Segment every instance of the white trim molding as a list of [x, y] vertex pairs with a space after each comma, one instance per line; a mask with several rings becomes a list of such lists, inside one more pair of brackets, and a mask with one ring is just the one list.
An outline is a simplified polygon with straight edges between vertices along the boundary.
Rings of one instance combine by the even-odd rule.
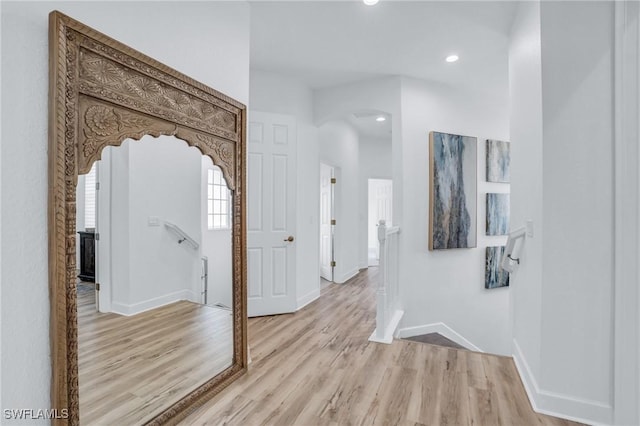
[[321, 293], [319, 288], [313, 290], [305, 295], [297, 299], [297, 306], [296, 311], [298, 311], [302, 309], [319, 298]]
[[377, 333], [377, 327], [372, 333], [368, 340], [377, 343], [392, 344], [396, 330], [405, 312], [401, 310], [395, 310], [387, 327], [382, 338], [379, 337]]
[[339, 284], [343, 284], [357, 275], [360, 271], [361, 270], [357, 268], [342, 274], [338, 277], [334, 279], [334, 282]]
[[126, 316], [131, 316], [167, 305], [173, 303], [184, 300], [193, 301], [195, 300], [195, 294], [190, 290], [181, 290], [176, 292], [129, 305], [114, 301], [111, 306], [112, 308], [112, 312], [118, 314]]
[[638, 313], [640, 306], [639, 277], [640, 251], [639, 247], [640, 237], [639, 217], [640, 213], [640, 177], [638, 171], [640, 164], [640, 27], [640, 3], [633, 1], [615, 2], [614, 100], [614, 162], [615, 180], [614, 287], [614, 319], [612, 399], [613, 410], [613, 424], [620, 425], [640, 424], [640, 317]]
[[611, 406], [602, 402], [583, 399], [559, 393], [547, 391], [540, 389], [534, 375], [531, 370], [527, 361], [516, 339], [513, 339], [513, 359], [524, 386], [526, 393], [534, 411], [538, 413], [552, 416], [590, 425], [609, 425], [611, 416]]
[[398, 330], [396, 334], [396, 338], [402, 338], [415, 336], [432, 333], [437, 333], [470, 350], [478, 352], [484, 352], [483, 350], [442, 322], [410, 327], [405, 327]]

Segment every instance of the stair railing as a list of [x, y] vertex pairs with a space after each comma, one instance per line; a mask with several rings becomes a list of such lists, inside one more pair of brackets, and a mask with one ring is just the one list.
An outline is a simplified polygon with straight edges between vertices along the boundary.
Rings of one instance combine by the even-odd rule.
[[199, 244], [184, 231], [176, 225], [170, 222], [165, 221], [164, 226], [169, 230], [175, 234], [178, 238], [178, 244], [186, 243], [191, 246], [194, 250], [198, 250]]
[[400, 309], [399, 288], [399, 248], [400, 228], [397, 226], [387, 227], [385, 220], [380, 220], [378, 226], [379, 254], [379, 281], [377, 289], [377, 298], [376, 329], [369, 340], [384, 343], [391, 343], [395, 330], [404, 312]]

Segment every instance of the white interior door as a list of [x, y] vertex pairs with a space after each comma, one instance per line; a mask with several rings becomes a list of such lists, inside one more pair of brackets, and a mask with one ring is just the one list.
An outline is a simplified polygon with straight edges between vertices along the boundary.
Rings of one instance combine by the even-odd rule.
[[296, 180], [296, 133], [294, 117], [253, 111], [249, 115], [247, 173], [247, 201], [248, 313], [250, 317], [294, 312], [296, 308], [295, 279], [295, 202]]
[[368, 197], [369, 199], [368, 213], [369, 255], [369, 265], [373, 266], [378, 264], [379, 254], [379, 244], [377, 232], [377, 226], [380, 220], [385, 220], [387, 226], [392, 226], [392, 180], [388, 179], [369, 179]]
[[333, 168], [325, 164], [321, 164], [320, 175], [320, 266], [320, 273], [321, 277], [329, 281], [333, 281], [333, 273], [334, 269], [332, 265], [333, 257], [333, 245], [332, 226], [331, 221], [333, 217], [333, 197], [331, 180], [334, 176], [334, 172]]
[[104, 313], [111, 312], [111, 214], [111, 206], [112, 202], [111, 197], [111, 149], [103, 150], [96, 177], [97, 181], [96, 208], [96, 254], [95, 258], [96, 262], [96, 283], [100, 283], [100, 291], [97, 292], [98, 303], [97, 304], [99, 311]]
[[100, 225], [99, 219], [100, 198], [99, 193], [100, 186], [99, 182], [100, 172], [100, 166], [97, 161], [93, 166], [95, 169], [94, 182], [92, 182], [94, 189], [94, 230], [95, 234], [94, 245], [94, 260], [95, 302], [96, 310], [100, 311], [101, 307], [100, 302], [100, 264], [99, 260], [100, 252]]
[[378, 185], [376, 192], [376, 207], [378, 220], [385, 220], [387, 226], [392, 226], [392, 215], [391, 211], [392, 201], [392, 180], [384, 180], [380, 179]]

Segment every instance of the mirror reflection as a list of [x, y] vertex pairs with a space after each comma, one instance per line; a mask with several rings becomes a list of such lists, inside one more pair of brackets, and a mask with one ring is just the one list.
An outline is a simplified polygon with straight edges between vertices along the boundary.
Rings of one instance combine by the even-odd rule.
[[120, 147], [107, 147], [88, 175], [79, 176], [77, 190], [78, 342], [80, 424], [143, 424], [231, 365], [233, 356], [232, 298], [232, 196], [219, 168], [214, 166], [210, 158], [177, 138], [144, 136], [140, 141], [125, 140]]

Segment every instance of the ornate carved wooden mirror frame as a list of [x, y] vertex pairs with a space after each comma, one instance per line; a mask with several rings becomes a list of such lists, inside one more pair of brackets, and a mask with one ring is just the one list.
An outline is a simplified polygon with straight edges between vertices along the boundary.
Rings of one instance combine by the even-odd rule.
[[245, 182], [245, 134], [246, 106], [106, 36], [54, 10], [50, 15], [49, 41], [50, 47], [49, 70], [50, 78], [49, 101], [49, 270], [52, 370], [52, 408], [69, 409], [69, 418], [59, 423], [79, 424], [78, 361], [76, 279], [76, 187], [79, 174], [87, 173], [106, 146], [118, 146], [127, 138], [139, 139], [145, 135], [173, 135], [196, 147], [220, 167], [233, 194], [233, 358], [232, 365], [153, 418], [149, 424], [173, 423], [187, 415], [195, 407], [214, 395], [247, 370]]

